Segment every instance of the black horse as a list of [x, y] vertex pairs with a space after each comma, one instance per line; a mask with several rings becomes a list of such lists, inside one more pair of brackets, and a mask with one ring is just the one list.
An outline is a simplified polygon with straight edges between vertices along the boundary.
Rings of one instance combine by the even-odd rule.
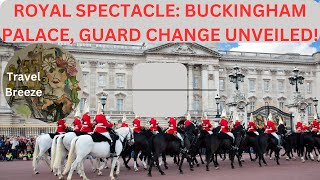
[[[255, 161], [258, 157], [257, 155], [258, 145], [258, 135], [253, 132], [250, 132], [246, 131], [245, 135], [242, 142], [241, 143], [239, 150], [240, 155], [242, 158], [242, 154], [244, 150], [245, 151], [249, 153], [249, 156], [251, 161]], [[250, 148], [254, 148], [253, 149], [255, 153], [255, 159], [253, 159], [251, 153]], [[262, 132], [259, 130], [256, 131], [260, 134]]]
[[[149, 144], [150, 146], [150, 151], [148, 159], [149, 165], [148, 176], [152, 176], [151, 172], [153, 167], [154, 163], [155, 162], [161, 175], [165, 175], [165, 174], [162, 170], [159, 164], [159, 158], [161, 155], [164, 162], [165, 169], [166, 168], [167, 169], [166, 157], [166, 153], [172, 156], [180, 154], [182, 147], [180, 139], [179, 139], [173, 135], [168, 134], [161, 132], [159, 132], [159, 133], [151, 137]], [[190, 148], [190, 143], [188, 143], [188, 138], [184, 137], [185, 146], [187, 149]], [[190, 160], [189, 163], [191, 169], [191, 165]]]
[[278, 146], [278, 141], [272, 134], [268, 134], [263, 132], [261, 132], [258, 137], [258, 149], [257, 151], [259, 159], [259, 165], [262, 166], [261, 163], [262, 160], [264, 164], [267, 165], [267, 164], [264, 158], [264, 154], [267, 152], [267, 148], [274, 152], [275, 152], [275, 159], [278, 165], [280, 165], [279, 161], [280, 155], [280, 150], [281, 150]]
[[[307, 158], [310, 157], [313, 150], [314, 150], [315, 140], [312, 133], [310, 132], [303, 132], [300, 137], [300, 145], [299, 147], [300, 151], [300, 155], [302, 162], [306, 162], [304, 161], [309, 159]], [[310, 159], [314, 160], [313, 158]], [[307, 149], [306, 150], [306, 151], [303, 150]], [[304, 154], [305, 151], [305, 156]]]
[[224, 133], [219, 133], [221, 127], [220, 126], [216, 128], [211, 131], [214, 133], [206, 137], [205, 142], [206, 140], [206, 170], [209, 171], [209, 165], [211, 161], [213, 161], [216, 168], [217, 169], [219, 165], [217, 161], [217, 154], [222, 151], [223, 152], [229, 152], [229, 158], [231, 162], [231, 166], [233, 170], [234, 168], [234, 157], [237, 156], [239, 164], [239, 166], [243, 166], [240, 160], [240, 156], [238, 152], [238, 148], [239, 148], [245, 132], [242, 126], [239, 126], [235, 129], [232, 132], [235, 138], [234, 142], [233, 144], [233, 139], [228, 135]]

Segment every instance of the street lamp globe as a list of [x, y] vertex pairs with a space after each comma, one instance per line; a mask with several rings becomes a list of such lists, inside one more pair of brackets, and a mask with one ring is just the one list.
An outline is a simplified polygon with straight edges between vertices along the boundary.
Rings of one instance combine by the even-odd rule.
[[315, 106], [318, 106], [318, 99], [316, 99], [316, 96], [313, 100]]
[[107, 97], [106, 95], [102, 95], [100, 99], [101, 101], [101, 103], [103, 107], [103, 110], [105, 105], [106, 105]]
[[216, 102], [219, 102], [220, 98], [221, 97], [217, 94], [215, 98]]

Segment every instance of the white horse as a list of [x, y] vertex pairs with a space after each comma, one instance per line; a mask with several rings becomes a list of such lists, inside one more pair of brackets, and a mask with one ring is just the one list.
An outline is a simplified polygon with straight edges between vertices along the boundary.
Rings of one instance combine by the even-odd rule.
[[39, 174], [38, 170], [37, 170], [39, 162], [41, 158], [44, 158], [45, 161], [49, 167], [50, 169], [50, 163], [48, 157], [48, 151], [50, 148], [52, 144], [52, 140], [49, 134], [43, 134], [36, 138], [35, 151], [34, 149], [33, 158], [33, 169], [35, 174]]
[[[61, 135], [58, 136], [56, 140], [54, 139], [52, 143], [52, 149], [51, 154], [53, 154], [54, 155], [52, 163], [52, 169], [55, 174], [55, 175], [59, 176], [59, 179], [63, 179], [62, 172], [63, 163], [67, 156], [70, 149], [72, 140], [76, 137], [77, 137], [76, 133], [72, 132], [68, 132], [68, 133]], [[92, 169], [94, 173], [97, 169], [98, 171], [98, 175], [102, 175], [102, 169], [104, 168], [104, 164], [100, 167], [97, 166], [101, 163], [100, 159], [96, 159], [98, 163], [94, 164], [92, 156], [88, 157], [93, 167]], [[81, 163], [78, 168], [78, 172], [81, 177], [82, 177], [83, 165], [83, 163]], [[106, 162], [106, 161], [107, 160], [103, 161]]]
[[[91, 155], [97, 158], [106, 158], [110, 157], [110, 146], [108, 142], [103, 142], [95, 143], [89, 135], [85, 135], [74, 138], [71, 143], [71, 148], [69, 152], [68, 159], [63, 175], [65, 175], [69, 172], [67, 180], [71, 180], [73, 172], [77, 167], [81, 163], [82, 163], [87, 155]], [[120, 174], [120, 168], [119, 157], [123, 149], [123, 143], [126, 139], [129, 143], [133, 143], [133, 133], [131, 129], [127, 127], [123, 127], [115, 130], [119, 136], [119, 140], [115, 141], [115, 150], [116, 156], [112, 157], [112, 163], [110, 171], [110, 176], [111, 180], [115, 180], [114, 173], [115, 167], [117, 163], [116, 175]], [[83, 179], [88, 180], [84, 172], [83, 174]], [[75, 161], [72, 163], [73, 159]], [[103, 133], [103, 135], [107, 133]]]

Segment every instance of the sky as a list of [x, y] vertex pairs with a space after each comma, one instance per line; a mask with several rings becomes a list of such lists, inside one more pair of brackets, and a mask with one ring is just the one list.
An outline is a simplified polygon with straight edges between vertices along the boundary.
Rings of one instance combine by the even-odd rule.
[[[260, 42], [256, 43], [218, 43], [218, 49], [221, 50], [236, 51], [251, 52], [255, 52], [276, 53], [297, 53], [306, 55], [310, 55], [318, 51], [320, 51], [320, 40], [316, 41], [318, 42], [302, 43], [264, 43]], [[0, 5], [1, 5], [4, 0], [0, 0]], [[320, 0], [313, 0], [315, 1], [319, 3], [320, 3]]]

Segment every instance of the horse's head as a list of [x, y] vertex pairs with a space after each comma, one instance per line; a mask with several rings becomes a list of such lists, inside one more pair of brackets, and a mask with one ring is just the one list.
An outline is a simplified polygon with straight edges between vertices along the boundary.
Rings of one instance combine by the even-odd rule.
[[237, 147], [239, 147], [243, 138], [244, 137], [246, 133], [244, 127], [241, 125], [237, 126], [234, 130], [233, 128], [232, 132], [234, 135], [235, 139], [235, 143]]
[[116, 130], [116, 131], [119, 136], [121, 141], [122, 141], [126, 140], [130, 146], [131, 145], [134, 143], [133, 130], [131, 128], [127, 127], [122, 127]]

